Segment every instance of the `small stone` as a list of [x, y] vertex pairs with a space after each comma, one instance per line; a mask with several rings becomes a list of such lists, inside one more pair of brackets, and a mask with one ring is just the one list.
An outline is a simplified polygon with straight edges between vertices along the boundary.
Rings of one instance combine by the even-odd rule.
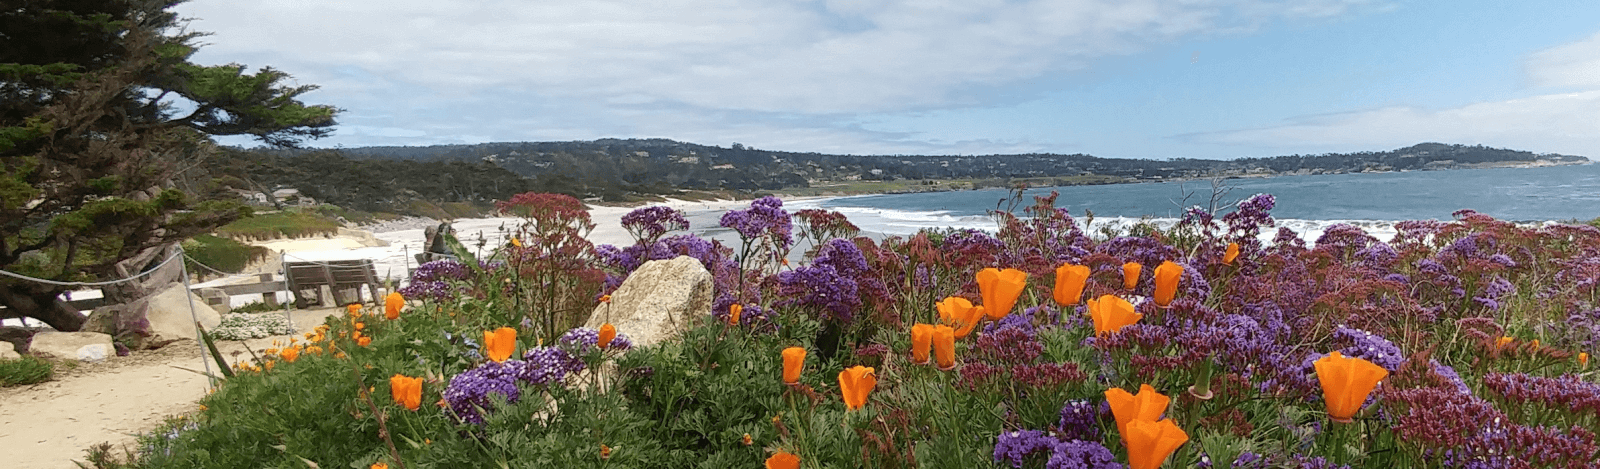
[[19, 359], [21, 358], [20, 354], [16, 352], [15, 347], [11, 342], [0, 342], [0, 359]]
[[[61, 359], [77, 359], [102, 360], [115, 352], [111, 336], [103, 333], [89, 332], [55, 332], [40, 332], [34, 336], [29, 348], [30, 353], [48, 355]], [[93, 348], [99, 346], [96, 350], [80, 352], [87, 348]]]

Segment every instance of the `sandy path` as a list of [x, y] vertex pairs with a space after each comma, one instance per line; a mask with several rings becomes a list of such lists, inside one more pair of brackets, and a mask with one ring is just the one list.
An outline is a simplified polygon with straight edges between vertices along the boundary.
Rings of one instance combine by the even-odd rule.
[[[100, 363], [58, 368], [56, 379], [50, 382], [0, 389], [0, 465], [8, 469], [77, 469], [76, 461], [84, 461], [87, 447], [110, 441], [116, 448], [114, 454], [121, 455], [123, 446], [134, 447], [138, 434], [150, 431], [161, 425], [167, 417], [195, 411], [197, 401], [205, 395], [208, 384], [207, 377], [189, 370], [204, 370], [197, 343], [186, 339], [154, 351], [139, 352], [127, 357], [116, 357]], [[247, 341], [218, 343], [219, 351], [232, 362], [234, 357], [249, 358], [244, 346], [259, 352], [276, 339], [283, 340], [285, 335]], [[294, 311], [293, 318], [296, 329], [304, 333], [323, 323], [324, 316], [341, 313], [342, 309]]]

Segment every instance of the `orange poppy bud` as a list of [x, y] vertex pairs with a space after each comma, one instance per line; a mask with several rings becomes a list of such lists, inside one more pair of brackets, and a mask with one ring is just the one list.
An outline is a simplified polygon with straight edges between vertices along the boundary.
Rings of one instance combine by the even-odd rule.
[[370, 469], [389, 469], [387, 464], [384, 462], [377, 462], [370, 466]]
[[778, 451], [765, 461], [765, 465], [766, 469], [800, 469], [800, 458], [793, 454], [783, 451]]
[[385, 296], [385, 317], [390, 320], [398, 319], [399, 314], [405, 303], [404, 296], [396, 292], [392, 292]]
[[280, 354], [284, 361], [292, 363], [296, 360], [300, 354], [300, 348], [297, 346], [283, 349]]
[[519, 248], [524, 246], [519, 237], [512, 237], [511, 242], [512, 245]]
[[1512, 337], [1507, 336], [1503, 336], [1496, 340], [1496, 348], [1501, 349], [1505, 348], [1508, 345], [1514, 340]]
[[615, 326], [610, 323], [604, 323], [599, 330], [597, 340], [597, 346], [603, 349], [608, 348], [611, 343], [617, 334]]
[[1156, 268], [1153, 278], [1155, 286], [1154, 293], [1154, 301], [1158, 306], [1165, 307], [1169, 305], [1174, 298], [1184, 268], [1179, 264], [1170, 261], [1166, 261]]
[[1188, 441], [1189, 436], [1170, 419], [1164, 419], [1159, 421], [1149, 420], [1136, 420], [1128, 423], [1124, 439], [1128, 452], [1130, 469], [1158, 469], [1174, 451]]
[[1064, 264], [1056, 269], [1056, 276], [1053, 297], [1058, 304], [1064, 306], [1075, 305], [1079, 303], [1087, 280], [1090, 275], [1090, 270], [1087, 266], [1068, 264]]
[[354, 303], [347, 305], [347, 314], [351, 316], [356, 316], [360, 315], [361, 310], [362, 306], [358, 303]]
[[1142, 269], [1142, 265], [1136, 262], [1128, 262], [1123, 265], [1124, 279], [1124, 288], [1128, 290], [1132, 290], [1137, 287], [1139, 276]]
[[969, 334], [985, 315], [983, 306], [973, 306], [969, 300], [959, 297], [949, 297], [935, 304], [942, 323], [953, 328], [957, 338], [963, 338]]
[[744, 433], [742, 437], [741, 442], [744, 446], [751, 446], [753, 443], [753, 439], [749, 433]]
[[929, 361], [929, 355], [934, 333], [934, 326], [927, 324], [918, 323], [911, 328], [912, 352], [913, 361], [918, 364], [927, 364]]
[[1107, 401], [1112, 410], [1119, 432], [1126, 441], [1128, 434], [1127, 424], [1135, 420], [1156, 421], [1166, 411], [1171, 401], [1168, 396], [1158, 393], [1149, 384], [1142, 384], [1137, 395], [1120, 388], [1111, 388], [1104, 392]]
[[1007, 269], [985, 268], [976, 274], [986, 316], [992, 319], [1000, 319], [1009, 314], [1026, 285], [1027, 273], [1014, 269]]
[[1538, 339], [1534, 339], [1530, 341], [1531, 347], [1532, 349], [1536, 350], [1540, 349], [1540, 342]]
[[871, 392], [876, 384], [875, 369], [871, 367], [864, 367], [859, 365], [841, 371], [838, 378], [844, 401], [849, 410], [859, 409], [865, 405]]
[[1097, 300], [1089, 300], [1088, 305], [1089, 312], [1097, 335], [1117, 332], [1123, 327], [1136, 323], [1143, 318], [1141, 314], [1134, 312], [1134, 306], [1126, 300], [1113, 295], [1105, 295]]
[[417, 410], [420, 405], [422, 382], [422, 378], [418, 377], [413, 378], [398, 374], [394, 374], [390, 380], [392, 396], [395, 402], [405, 407], [409, 410]]
[[609, 458], [613, 449], [604, 444], [600, 444], [600, 457], [603, 459], [609, 459]]
[[487, 355], [490, 360], [497, 362], [502, 362], [511, 357], [516, 349], [516, 330], [508, 327], [503, 327], [493, 331], [484, 331], [484, 337], [485, 347], [487, 351]]
[[742, 305], [738, 304], [734, 304], [730, 306], [728, 317], [729, 324], [736, 326], [738, 325], [742, 314]]
[[1323, 389], [1327, 412], [1333, 421], [1349, 424], [1368, 396], [1378, 383], [1388, 376], [1388, 371], [1379, 366], [1361, 358], [1344, 357], [1339, 351], [1333, 351], [1329, 355], [1315, 361], [1314, 365], [1318, 379]]
[[1230, 265], [1232, 264], [1239, 254], [1240, 250], [1238, 243], [1230, 243], [1227, 247], [1223, 259], [1223, 263]]
[[606, 295], [602, 295], [600, 298], [600, 302], [603, 303], [610, 303], [612, 299], [611, 295], [607, 294]]
[[789, 384], [795, 384], [797, 383], [804, 365], [805, 358], [807, 353], [805, 349], [800, 347], [790, 347], [782, 350], [783, 368], [783, 373], [782, 378], [784, 383]]
[[947, 371], [954, 369], [954, 357], [955, 353], [954, 346], [954, 330], [947, 326], [941, 325], [934, 328], [932, 340], [935, 357], [940, 369]]

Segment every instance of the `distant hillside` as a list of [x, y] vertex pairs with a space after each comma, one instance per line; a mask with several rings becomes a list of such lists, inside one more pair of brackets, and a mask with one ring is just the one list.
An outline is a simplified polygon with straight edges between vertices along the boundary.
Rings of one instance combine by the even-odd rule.
[[[252, 150], [240, 152], [260, 166], [251, 173], [275, 184], [309, 184], [308, 194], [324, 199], [370, 186], [377, 200], [384, 200], [383, 187], [403, 187], [420, 195], [452, 197], [462, 201], [502, 199], [521, 190], [538, 190], [620, 201], [641, 194], [669, 194], [678, 189], [721, 190], [756, 192], [858, 180], [891, 180], [1043, 178], [1096, 175], [1098, 181], [1128, 181], [1186, 178], [1446, 169], [1489, 166], [1582, 163], [1587, 158], [1476, 146], [1425, 143], [1390, 151], [1211, 160], [1181, 158], [1164, 160], [1103, 158], [1082, 154], [1027, 154], [964, 156], [886, 155], [857, 156], [763, 150], [736, 144], [729, 148], [658, 139], [604, 139], [592, 141], [548, 142], [514, 142], [418, 147], [368, 147], [334, 150]], [[530, 178], [520, 182], [509, 174]]]

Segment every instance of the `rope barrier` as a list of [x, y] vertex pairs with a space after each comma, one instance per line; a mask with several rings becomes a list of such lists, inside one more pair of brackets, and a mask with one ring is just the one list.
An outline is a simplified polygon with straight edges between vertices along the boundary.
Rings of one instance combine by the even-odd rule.
[[63, 282], [32, 277], [3, 270], [0, 270], [0, 275], [16, 278], [22, 280], [60, 286], [93, 287], [111, 285], [122, 283], [138, 279], [149, 275], [160, 269], [175, 259], [184, 255], [181, 247], [177, 252], [165, 260], [160, 264], [150, 269], [130, 277], [114, 280], [98, 282]]
[[204, 264], [190, 256], [184, 253], [184, 258], [189, 261], [214, 273], [227, 276], [238, 275], [242, 273], [233, 273], [225, 272]]

